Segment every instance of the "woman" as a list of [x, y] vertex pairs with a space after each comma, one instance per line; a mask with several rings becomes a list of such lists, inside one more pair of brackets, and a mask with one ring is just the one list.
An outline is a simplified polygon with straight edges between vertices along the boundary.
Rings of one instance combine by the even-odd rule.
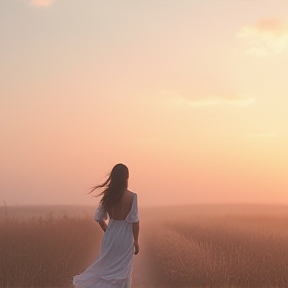
[[[81, 274], [73, 277], [73, 283], [76, 287], [87, 288], [127, 288], [131, 287], [131, 276], [133, 265], [133, 256], [139, 254], [138, 234], [139, 236], [139, 225], [137, 201], [137, 194], [127, 190], [129, 174], [128, 168], [122, 164], [116, 164], [113, 168], [107, 180], [102, 184], [94, 187], [90, 193], [96, 189], [100, 188], [104, 188], [99, 206], [95, 213], [94, 219], [100, 226], [105, 233], [102, 242], [100, 255], [94, 263], [90, 266]], [[105, 221], [109, 216], [109, 221], [108, 226]]]

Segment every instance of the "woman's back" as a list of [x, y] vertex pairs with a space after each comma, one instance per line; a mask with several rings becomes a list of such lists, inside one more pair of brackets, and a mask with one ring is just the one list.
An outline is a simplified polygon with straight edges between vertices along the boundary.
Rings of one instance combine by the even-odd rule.
[[[138, 235], [139, 233], [139, 224], [137, 198], [137, 194], [127, 190], [129, 173], [128, 169], [125, 165], [120, 163], [114, 166], [107, 180], [102, 184], [94, 187], [92, 191], [99, 188], [104, 188], [104, 191], [99, 195], [103, 196], [95, 213], [94, 220], [99, 223], [104, 232], [100, 254], [96, 261], [89, 266], [84, 272], [79, 275], [74, 276], [73, 283], [76, 287], [87, 288], [91, 287], [96, 288], [110, 287], [117, 288], [131, 288], [131, 277], [133, 265], [133, 256], [139, 253]], [[120, 196], [119, 203], [114, 201]], [[109, 220], [108, 225], [105, 221]]]
[[128, 190], [125, 190], [119, 202], [108, 208], [107, 211], [111, 219], [112, 218], [114, 220], [125, 220], [131, 210], [133, 202], [133, 193]]

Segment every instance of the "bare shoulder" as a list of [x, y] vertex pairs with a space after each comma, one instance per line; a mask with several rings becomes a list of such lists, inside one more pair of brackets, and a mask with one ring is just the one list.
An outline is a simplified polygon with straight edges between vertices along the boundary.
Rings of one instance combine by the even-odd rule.
[[136, 193], [129, 190], [127, 190], [127, 193], [131, 196], [129, 197], [137, 196], [137, 194]]
[[133, 200], [134, 198], [134, 200], [137, 199], [137, 195], [136, 193], [129, 190], [126, 190], [123, 195], [123, 197], [124, 195], [123, 200], [131, 203]]
[[124, 200], [121, 200], [127, 203], [131, 203], [134, 197], [134, 195], [137, 195], [131, 191], [127, 190], [123, 193], [122, 199]]

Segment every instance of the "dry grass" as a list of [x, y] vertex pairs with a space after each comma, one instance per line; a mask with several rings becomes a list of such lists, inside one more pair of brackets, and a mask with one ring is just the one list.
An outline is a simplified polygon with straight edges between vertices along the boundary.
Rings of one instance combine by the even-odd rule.
[[[288, 288], [288, 212], [284, 209], [280, 210], [276, 207], [272, 212], [262, 208], [261, 213], [257, 213], [248, 207], [224, 210], [217, 207], [212, 211], [211, 207], [196, 207], [165, 208], [161, 209], [150, 208], [140, 210], [141, 223], [140, 244], [142, 250], [139, 256], [141, 267], [136, 268], [141, 279], [135, 282], [141, 287], [147, 288], [158, 287], [172, 288], [237, 287], [275, 287]], [[8, 209], [8, 216], [6, 221], [5, 210], [1, 210], [0, 233], [0, 287], [67, 287], [71, 286], [70, 280], [72, 276], [81, 272], [94, 260], [99, 251], [102, 232], [92, 220], [92, 208], [85, 212], [82, 207], [79, 211], [82, 217], [76, 217], [76, 213], [72, 208], [68, 217], [58, 206], [57, 213], [47, 215], [47, 208], [25, 214], [25, 209]]]
[[198, 215], [190, 219], [178, 219], [163, 221], [154, 231], [150, 231], [151, 237], [148, 245], [153, 263], [151, 263], [151, 274], [157, 287], [266, 287], [288, 287], [288, 216], [280, 216], [248, 214], [221, 216], [210, 215], [210, 216]]
[[[0, 287], [57, 287], [70, 286], [70, 278], [83, 270], [96, 254], [95, 247], [97, 247], [102, 236], [100, 230], [96, 228], [91, 218], [69, 217], [66, 215], [56, 217], [51, 214], [47, 217], [40, 216], [24, 220], [8, 218], [4, 217], [0, 223]], [[95, 252], [91, 255], [92, 250]]]

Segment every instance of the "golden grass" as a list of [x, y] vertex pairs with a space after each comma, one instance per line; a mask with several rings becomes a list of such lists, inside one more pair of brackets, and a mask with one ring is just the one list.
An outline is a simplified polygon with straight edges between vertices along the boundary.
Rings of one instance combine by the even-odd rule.
[[91, 218], [69, 217], [66, 215], [55, 217], [51, 214], [47, 217], [40, 216], [24, 220], [17, 219], [3, 218], [0, 222], [0, 287], [56, 287], [71, 286], [70, 281], [71, 277], [83, 271], [96, 255], [95, 248], [99, 247], [100, 240], [102, 235], [99, 229], [97, 229]]
[[156, 287], [256, 287], [288, 287], [288, 216], [280, 216], [248, 214], [225, 216], [205, 215], [196, 215], [192, 218], [167, 220], [162, 222], [149, 233], [154, 236], [149, 238], [149, 250], [151, 259], [150, 268]]
[[[213, 210], [210, 205], [206, 207], [186, 207], [140, 209], [141, 224], [140, 241], [140, 253], [137, 259], [139, 266], [135, 268], [137, 279], [134, 283], [143, 288], [170, 288], [174, 287], [191, 288], [217, 287], [221, 288], [268, 287], [288, 288], [288, 212], [284, 209], [280, 210], [276, 208], [270, 211], [263, 209], [258, 213], [248, 207], [224, 210], [217, 207]], [[47, 215], [48, 208], [26, 208], [12, 209], [8, 208], [8, 218], [4, 209], [0, 211], [0, 287], [71, 287], [71, 277], [83, 271], [98, 255], [102, 233], [100, 229], [92, 220], [92, 210], [90, 206], [86, 212], [84, 208], [77, 209], [53, 208], [57, 213]], [[65, 210], [70, 212], [65, 215]], [[77, 213], [83, 216], [77, 217]]]

